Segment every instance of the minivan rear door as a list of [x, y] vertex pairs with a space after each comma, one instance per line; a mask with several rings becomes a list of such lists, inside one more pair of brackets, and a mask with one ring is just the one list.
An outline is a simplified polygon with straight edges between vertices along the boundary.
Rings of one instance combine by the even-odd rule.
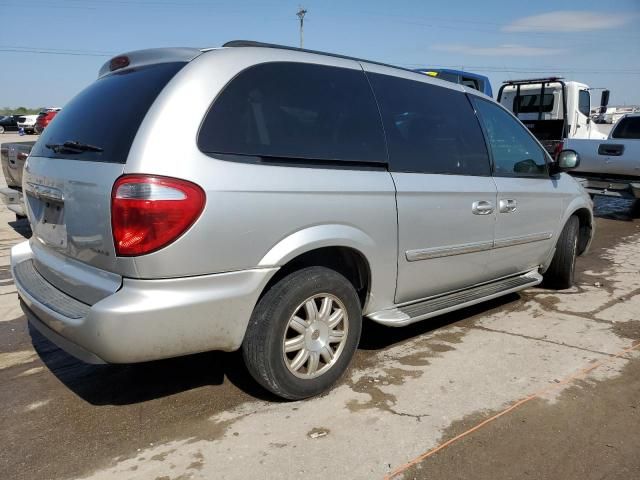
[[[23, 184], [26, 205], [33, 232], [32, 248], [35, 252], [36, 268], [52, 283], [72, 295], [74, 282], [71, 265], [82, 264], [122, 275], [132, 274], [135, 267], [131, 259], [116, 258], [112, 236], [110, 204], [112, 187], [117, 178], [122, 175], [132, 142], [148, 110], [160, 92], [186, 62], [173, 62], [142, 65], [113, 72], [100, 78], [70, 101], [44, 132], [34, 147], [25, 169]], [[66, 263], [59, 260], [70, 259]]]

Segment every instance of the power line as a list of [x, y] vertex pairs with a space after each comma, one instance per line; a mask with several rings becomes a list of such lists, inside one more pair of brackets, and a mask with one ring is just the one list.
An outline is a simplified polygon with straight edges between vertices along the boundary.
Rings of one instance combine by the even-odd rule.
[[0, 44], [0, 49], [14, 49], [22, 51], [35, 50], [42, 50], [60, 52], [64, 53], [68, 52], [75, 53], [84, 53], [101, 54], [114, 55], [118, 53], [113, 51], [93, 51], [81, 49], [65, 49], [44, 47], [32, 46], [1, 45]]
[[42, 54], [68, 56], [80, 56], [103, 57], [109, 57], [113, 54], [96, 53], [86, 52], [69, 52], [48, 50], [26, 49], [16, 49], [0, 48], [0, 52], [13, 53], [19, 53]]

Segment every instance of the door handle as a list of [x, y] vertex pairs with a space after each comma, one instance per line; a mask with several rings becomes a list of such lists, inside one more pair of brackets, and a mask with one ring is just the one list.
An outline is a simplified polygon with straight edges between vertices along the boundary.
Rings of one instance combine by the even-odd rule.
[[477, 201], [472, 203], [472, 210], [473, 214], [478, 215], [488, 215], [494, 212], [494, 208], [492, 203], [487, 201]]
[[499, 212], [502, 213], [510, 213], [515, 212], [517, 208], [517, 204], [516, 200], [510, 199], [501, 199], [499, 202]]

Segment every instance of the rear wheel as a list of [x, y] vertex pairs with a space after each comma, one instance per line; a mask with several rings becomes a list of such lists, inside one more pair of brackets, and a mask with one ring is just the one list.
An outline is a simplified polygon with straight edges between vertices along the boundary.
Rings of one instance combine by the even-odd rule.
[[358, 345], [362, 323], [360, 302], [353, 285], [339, 273], [324, 267], [308, 267], [288, 275], [271, 287], [258, 303], [252, 315], [242, 347], [244, 359], [249, 371], [258, 383], [275, 394], [287, 399], [296, 400], [314, 396], [330, 388], [345, 372]]
[[579, 227], [579, 219], [575, 216], [570, 217], [562, 231], [558, 240], [555, 253], [551, 263], [547, 271], [545, 272], [543, 286], [555, 289], [566, 289], [572, 287], [574, 283], [575, 265], [577, 250]]

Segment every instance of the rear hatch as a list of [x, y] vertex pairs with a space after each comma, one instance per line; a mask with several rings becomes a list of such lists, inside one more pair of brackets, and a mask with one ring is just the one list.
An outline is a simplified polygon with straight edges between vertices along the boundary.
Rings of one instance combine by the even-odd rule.
[[123, 173], [131, 145], [148, 110], [161, 91], [187, 61], [174, 61], [159, 63], [148, 63], [114, 71], [104, 75], [69, 102], [46, 129], [34, 147], [26, 166], [23, 182], [27, 211], [33, 232], [32, 246], [36, 268], [49, 281], [68, 294], [83, 301], [86, 288], [78, 284], [92, 275], [98, 277], [116, 275], [135, 276], [135, 265], [132, 258], [116, 258], [111, 228], [111, 194], [114, 183]]

